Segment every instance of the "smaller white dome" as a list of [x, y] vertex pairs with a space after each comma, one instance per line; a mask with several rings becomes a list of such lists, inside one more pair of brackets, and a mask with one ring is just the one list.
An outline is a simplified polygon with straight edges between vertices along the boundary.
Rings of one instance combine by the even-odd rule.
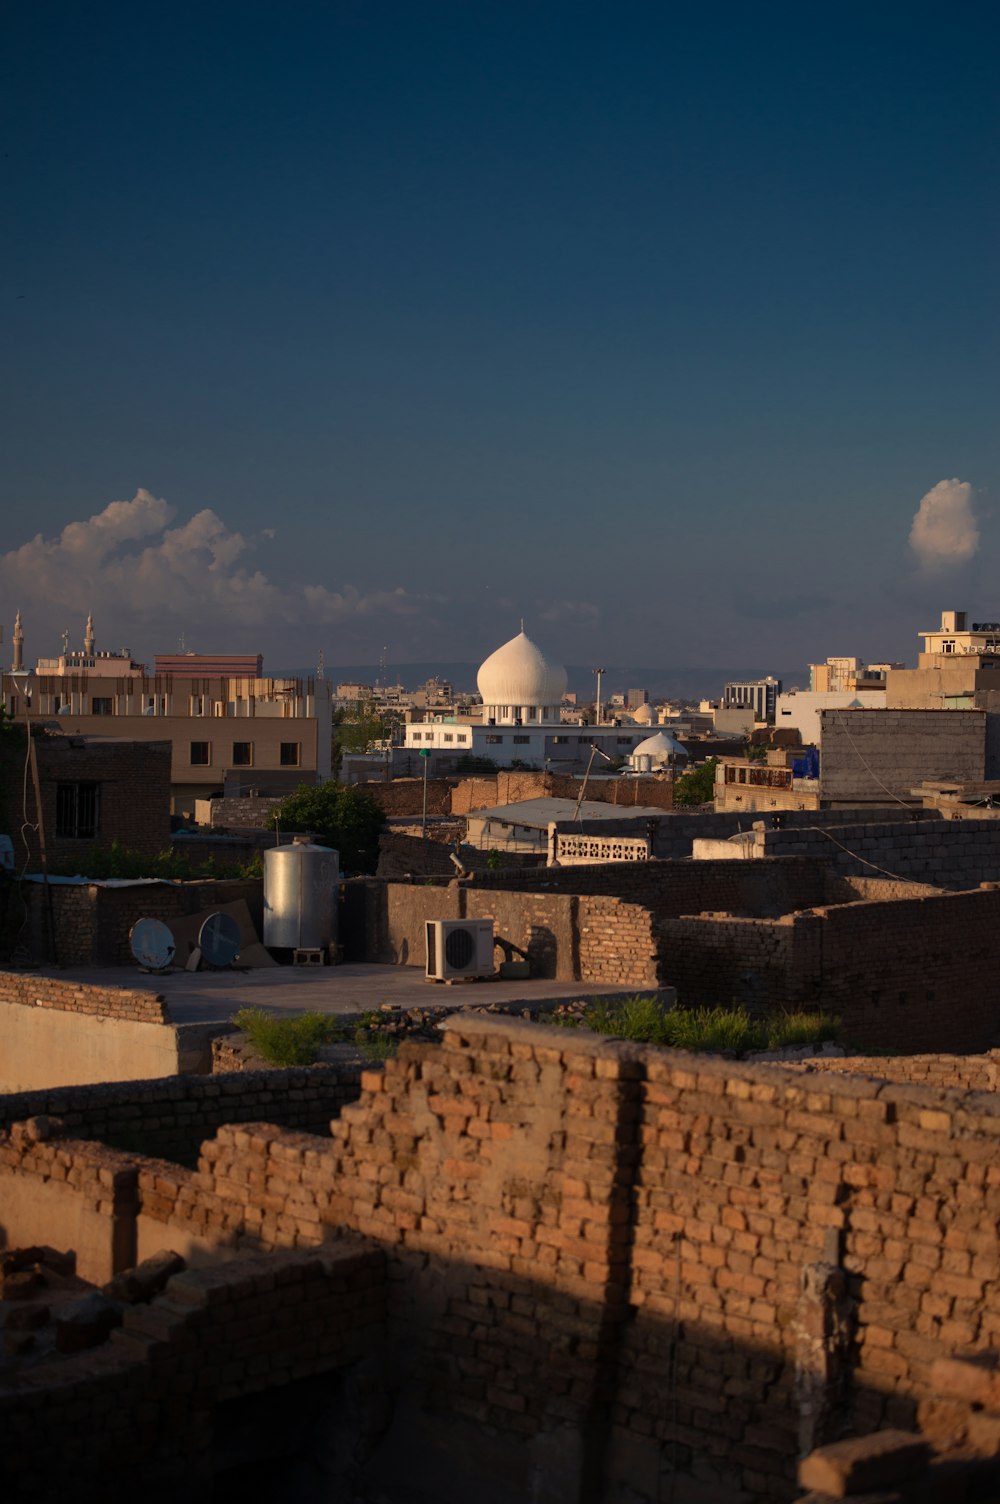
[[671, 758], [687, 760], [688, 754], [684, 747], [670, 734], [661, 731], [643, 740], [633, 749], [630, 760], [646, 757], [652, 758], [653, 766], [668, 765]]
[[644, 703], [631, 712], [631, 718], [633, 723], [639, 725], [654, 725], [656, 720], [656, 715], [652, 706], [647, 703]]

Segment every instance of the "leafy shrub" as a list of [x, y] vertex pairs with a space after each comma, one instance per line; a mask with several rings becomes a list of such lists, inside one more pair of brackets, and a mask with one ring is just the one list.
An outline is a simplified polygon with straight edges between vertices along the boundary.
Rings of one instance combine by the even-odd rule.
[[310, 1012], [293, 1016], [274, 1015], [260, 1008], [246, 1007], [235, 1013], [233, 1021], [264, 1059], [275, 1066], [302, 1066], [314, 1063], [322, 1046], [341, 1035], [335, 1019], [318, 1012]]
[[303, 785], [283, 800], [271, 817], [272, 823], [283, 832], [307, 832], [339, 852], [342, 868], [353, 873], [374, 873], [379, 853], [379, 836], [385, 824], [384, 812], [374, 799], [359, 787], [341, 785], [331, 780], [316, 786]]

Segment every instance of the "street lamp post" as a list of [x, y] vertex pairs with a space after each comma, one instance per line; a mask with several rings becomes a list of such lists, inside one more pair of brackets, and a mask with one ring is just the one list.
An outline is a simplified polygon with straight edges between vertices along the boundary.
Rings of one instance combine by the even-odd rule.
[[597, 679], [596, 705], [595, 724], [601, 725], [601, 681], [602, 677], [606, 671], [604, 667], [598, 667], [593, 669]]

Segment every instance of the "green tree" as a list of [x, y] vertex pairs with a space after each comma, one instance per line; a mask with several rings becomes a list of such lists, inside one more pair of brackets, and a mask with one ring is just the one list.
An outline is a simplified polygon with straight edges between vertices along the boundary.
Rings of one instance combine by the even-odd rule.
[[715, 771], [719, 758], [712, 758], [705, 762], [702, 766], [680, 776], [674, 783], [673, 800], [675, 807], [687, 807], [698, 806], [712, 801], [714, 797]]
[[278, 829], [290, 832], [307, 832], [315, 835], [319, 842], [337, 849], [344, 870], [355, 873], [374, 873], [378, 859], [380, 834], [385, 824], [385, 815], [374, 799], [359, 788], [343, 785], [331, 780], [320, 785], [303, 785], [285, 799], [271, 817]]

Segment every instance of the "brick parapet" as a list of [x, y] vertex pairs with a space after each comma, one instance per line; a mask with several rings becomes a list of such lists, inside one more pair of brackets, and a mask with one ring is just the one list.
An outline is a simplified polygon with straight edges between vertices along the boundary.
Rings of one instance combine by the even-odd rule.
[[96, 986], [92, 984], [65, 981], [33, 973], [0, 972], [0, 1001], [31, 1007], [49, 1008], [107, 1018], [166, 1024], [171, 1022], [168, 1008], [163, 996], [152, 989]]

